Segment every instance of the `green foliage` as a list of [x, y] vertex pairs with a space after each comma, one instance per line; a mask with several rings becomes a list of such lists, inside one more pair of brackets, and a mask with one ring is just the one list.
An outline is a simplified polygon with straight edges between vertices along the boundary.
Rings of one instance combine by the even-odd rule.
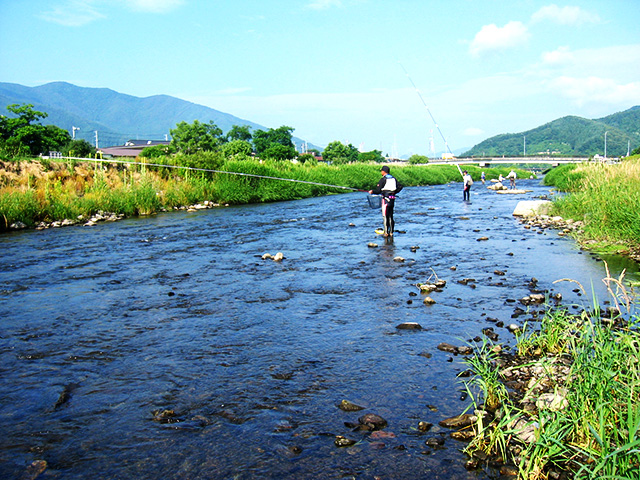
[[262, 158], [273, 160], [287, 160], [295, 158], [297, 154], [296, 149], [292, 146], [288, 146], [282, 145], [278, 143], [272, 143], [262, 154]]
[[227, 141], [231, 142], [234, 141], [241, 141], [250, 142], [252, 138], [252, 133], [251, 135], [250, 127], [246, 125], [238, 126], [240, 125], [233, 125], [226, 135]]
[[169, 130], [172, 137], [171, 145], [179, 152], [189, 155], [198, 152], [205, 152], [214, 151], [217, 147], [223, 143], [222, 130], [211, 120], [207, 125], [196, 120], [192, 124], [188, 124], [184, 121], [177, 124], [175, 129]]
[[63, 155], [65, 156], [83, 158], [89, 158], [93, 156], [95, 152], [95, 148], [87, 141], [82, 139], [74, 139], [68, 141], [60, 150]]
[[47, 116], [47, 114], [33, 110], [33, 104], [21, 105], [14, 104], [7, 106], [7, 110], [15, 116], [9, 117], [0, 114], [0, 137], [3, 142], [2, 146], [5, 156], [14, 157], [29, 154], [36, 156], [40, 154], [46, 154], [50, 151], [57, 151], [70, 141], [70, 135], [64, 130], [52, 125], [44, 126], [38, 123], [34, 123]]
[[498, 135], [483, 141], [464, 154], [464, 156], [522, 156], [526, 152], [527, 156], [538, 155], [572, 155], [589, 157], [597, 154], [604, 155], [605, 132], [607, 132], [607, 156], [623, 156], [627, 154], [629, 141], [631, 145], [640, 145], [640, 131], [638, 127], [640, 120], [640, 108], [636, 107], [601, 119], [591, 120], [573, 116], [564, 117], [528, 131], [520, 133]]
[[374, 150], [369, 152], [363, 152], [358, 154], [358, 162], [365, 162], [380, 163], [384, 162], [384, 158], [381, 151], [377, 150]]
[[419, 164], [428, 164], [430, 159], [426, 156], [415, 154], [414, 154], [408, 159], [408, 163], [412, 165]]
[[297, 158], [298, 162], [304, 164], [308, 162], [316, 161], [315, 160], [315, 156], [310, 153], [303, 153], [305, 154], [300, 154]]
[[168, 145], [157, 145], [146, 147], [141, 151], [140, 156], [146, 158], [160, 158], [175, 153], [175, 147], [172, 143]]
[[[295, 148], [292, 139], [292, 132], [295, 130], [291, 127], [286, 126], [282, 126], [276, 129], [270, 129], [266, 131], [262, 130], [254, 131], [253, 138], [254, 151], [259, 157], [263, 157], [266, 151], [275, 144], [286, 147], [295, 151]], [[271, 154], [280, 155], [285, 154], [285, 150], [278, 148], [271, 150]], [[287, 157], [288, 158], [295, 158], [295, 152], [293, 156]], [[290, 149], [287, 153], [291, 153]]]
[[252, 152], [252, 148], [250, 143], [248, 141], [239, 139], [235, 139], [228, 142], [221, 147], [221, 152], [223, 156], [227, 159], [244, 159], [249, 158]]
[[338, 141], [333, 141], [327, 145], [323, 152], [322, 156], [324, 161], [339, 164], [343, 164], [358, 161], [359, 152], [358, 152], [357, 148], [350, 144], [345, 145]]

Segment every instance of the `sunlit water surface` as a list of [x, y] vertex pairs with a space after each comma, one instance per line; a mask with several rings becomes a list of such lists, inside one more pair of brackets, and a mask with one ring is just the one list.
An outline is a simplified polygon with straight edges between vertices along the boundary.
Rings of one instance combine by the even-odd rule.
[[[513, 344], [513, 336], [494, 322], [522, 323], [526, 317], [511, 318], [518, 300], [530, 293], [527, 285], [534, 276], [540, 288], [563, 294], [565, 304], [591, 305], [593, 294], [605, 301], [604, 264], [555, 232], [527, 230], [511, 215], [518, 201], [549, 194], [536, 180], [518, 184], [534, 191], [525, 195], [498, 195], [474, 184], [471, 204], [463, 203], [459, 184], [404, 189], [396, 207], [397, 234], [391, 243], [373, 232], [381, 223], [380, 212], [368, 208], [365, 194], [355, 193], [273, 204], [232, 207], [188, 213], [179, 212], [86, 227], [10, 233], [0, 236], [0, 427], [0, 478], [19, 478], [33, 459], [46, 459], [48, 467], [40, 478], [88, 479], [277, 479], [356, 478], [360, 479], [491, 478], [492, 472], [464, 470], [463, 444], [448, 438], [443, 449], [434, 450], [424, 443], [430, 436], [446, 434], [437, 421], [461, 413], [470, 402], [455, 374], [466, 369], [460, 358], [436, 349], [440, 342], [462, 345], [492, 325], [502, 341]], [[376, 413], [389, 421], [384, 436], [353, 432], [344, 422], [357, 422], [362, 413]], [[415, 284], [438, 278], [448, 280], [444, 291], [431, 293], [437, 304], [425, 306]], [[608, 259], [614, 274], [627, 267], [627, 276], [638, 276], [636, 264], [614, 257]], [[366, 408], [361, 412], [344, 412], [336, 407], [344, 398]], [[361, 441], [355, 447], [339, 448], [333, 444], [337, 434]], [[401, 322], [419, 322], [422, 331], [396, 330]], [[565, 278], [580, 281], [590, 296], [577, 295], [575, 282], [552, 282]], [[263, 253], [284, 253], [283, 262], [261, 259]], [[426, 434], [416, 428], [421, 420], [436, 425]]]

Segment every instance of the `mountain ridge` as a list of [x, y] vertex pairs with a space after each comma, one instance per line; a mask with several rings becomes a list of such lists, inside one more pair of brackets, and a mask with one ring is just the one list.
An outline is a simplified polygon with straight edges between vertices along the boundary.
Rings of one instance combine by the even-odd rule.
[[463, 156], [516, 156], [527, 155], [550, 154], [584, 156], [603, 155], [605, 147], [607, 156], [623, 156], [640, 145], [640, 106], [636, 106], [595, 120], [572, 115], [565, 116], [524, 132], [500, 134], [489, 138], [479, 143], [463, 154]]
[[[108, 88], [80, 87], [67, 82], [52, 82], [36, 87], [28, 87], [17, 84], [0, 82], [0, 108], [6, 111], [6, 106], [15, 103], [26, 103], [34, 105], [35, 110], [45, 112], [48, 116], [40, 122], [45, 125], [52, 124], [71, 132], [72, 127], [81, 128], [76, 133], [76, 138], [84, 139], [95, 145], [95, 131], [98, 131], [99, 147], [122, 145], [127, 141], [133, 139], [163, 140], [180, 121], [191, 123], [195, 120], [205, 123], [212, 121], [226, 133], [233, 125], [246, 125], [254, 129], [268, 130], [269, 127], [211, 108], [164, 94], [141, 97], [124, 94]], [[305, 142], [301, 138], [293, 137], [294, 143], [298, 146]]]

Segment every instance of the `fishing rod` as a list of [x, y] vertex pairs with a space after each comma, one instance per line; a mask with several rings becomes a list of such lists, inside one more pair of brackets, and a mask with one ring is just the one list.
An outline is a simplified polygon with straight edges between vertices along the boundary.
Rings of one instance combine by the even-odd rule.
[[[406, 76], [414, 88], [417, 94], [428, 113], [431, 119], [435, 125], [442, 139], [449, 154], [453, 157], [453, 154], [449, 146], [447, 141], [442, 132], [437, 121], [435, 119], [423, 97], [419, 90], [415, 84], [407, 71], [399, 60], [398, 63], [404, 72]], [[461, 175], [464, 176], [460, 167], [458, 163], [455, 163]]]
[[214, 173], [234, 175], [259, 178], [286, 181], [305, 184], [350, 190], [361, 192], [368, 192], [366, 190], [343, 186], [286, 178], [237, 172], [209, 169], [200, 168], [175, 165], [156, 164], [152, 163], [131, 161], [111, 159], [96, 159], [73, 157], [60, 157], [63, 159], [67, 159], [87, 161], [133, 165], [149, 166], [166, 168], [183, 169], [192, 171], [196, 171]]

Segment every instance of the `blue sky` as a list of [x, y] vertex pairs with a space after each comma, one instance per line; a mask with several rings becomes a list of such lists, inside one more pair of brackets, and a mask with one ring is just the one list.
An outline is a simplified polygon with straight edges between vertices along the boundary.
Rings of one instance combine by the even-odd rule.
[[497, 134], [522, 132], [566, 115], [599, 118], [640, 104], [640, 0], [582, 0], [569, 3], [531, 0], [491, 1], [463, 0], [269, 0], [0, 0], [0, 81], [36, 86], [53, 81], [66, 81], [82, 87], [105, 87], [140, 98], [163, 93], [197, 103], [270, 127], [293, 126], [294, 135], [322, 147], [335, 139], [366, 150], [379, 149], [385, 154], [431, 154], [431, 136], [437, 153], [445, 149], [437, 126], [453, 151], [464, 149]]

